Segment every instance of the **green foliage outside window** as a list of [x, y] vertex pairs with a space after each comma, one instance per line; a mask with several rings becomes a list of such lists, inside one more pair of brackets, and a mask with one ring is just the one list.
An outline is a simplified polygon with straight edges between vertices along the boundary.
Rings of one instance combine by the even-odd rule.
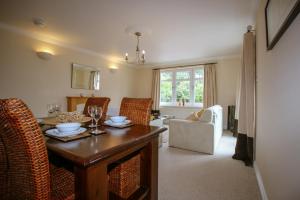
[[201, 78], [200, 79], [204, 77], [204, 70], [202, 69], [198, 69], [196, 70], [195, 71], [195, 78], [197, 79]]
[[[198, 103], [202, 103], [203, 101], [203, 82], [204, 72], [203, 68], [199, 68], [201, 69], [195, 69], [193, 74], [189, 71], [169, 71], [161, 72], [160, 95], [161, 102], [168, 103], [172, 103], [173, 92], [173, 74], [174, 72], [174, 77], [176, 80], [176, 84], [174, 87], [176, 87], [175, 91], [175, 101], [180, 102], [184, 101], [187, 103], [191, 102]], [[191, 88], [192, 88], [190, 83], [191, 79], [191, 75], [195, 76], [194, 77], [194, 99], [195, 100], [191, 99]]]
[[160, 88], [160, 96], [161, 102], [172, 102], [172, 81], [161, 81]]
[[176, 73], [176, 80], [185, 79], [190, 79], [190, 75], [189, 71], [179, 71], [177, 72]]
[[177, 81], [176, 84], [176, 94], [177, 102], [184, 100], [184, 101], [188, 103], [189, 101], [190, 103], [190, 81]]
[[194, 91], [195, 95], [194, 93], [195, 97], [195, 103], [202, 103], [203, 101], [203, 81], [199, 80], [195, 80], [195, 93]]
[[172, 80], [172, 72], [162, 72], [161, 75], [161, 81]]

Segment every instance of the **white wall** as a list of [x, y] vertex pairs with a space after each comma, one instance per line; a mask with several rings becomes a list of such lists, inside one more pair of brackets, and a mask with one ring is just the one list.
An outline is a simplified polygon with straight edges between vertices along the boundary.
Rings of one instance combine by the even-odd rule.
[[147, 68], [142, 68], [142, 66], [141, 66], [137, 68], [137, 73], [135, 78], [136, 78], [134, 87], [135, 92], [135, 96], [139, 98], [149, 98], [151, 97], [152, 81], [152, 70]]
[[236, 58], [219, 60], [218, 63], [216, 73], [217, 71], [217, 104], [221, 105], [223, 108], [223, 126], [226, 130], [227, 127], [228, 115], [228, 106], [231, 105], [235, 105], [236, 101], [236, 89], [241, 67], [241, 58], [238, 57]]
[[300, 82], [300, 41], [299, 37], [300, 33], [300, 16], [297, 17], [275, 46], [271, 51], [266, 51], [266, 39], [264, 9], [266, 4], [266, 0], [262, 0], [259, 9], [257, 16], [257, 113], [256, 151], [256, 163], [261, 174], [268, 198], [271, 200], [278, 200], [287, 199], [292, 200], [300, 198], [300, 192], [299, 188], [300, 182], [300, 131], [299, 127], [300, 111], [299, 105], [300, 99], [300, 94], [299, 90]]
[[[235, 105], [237, 79], [240, 72], [241, 65], [241, 61], [240, 57], [232, 57], [234, 58], [220, 59], [218, 61], [217, 68], [217, 103], [223, 107], [223, 123], [225, 130], [227, 127], [227, 109], [228, 105]], [[136, 91], [138, 91], [140, 97], [147, 97], [151, 95], [151, 88], [152, 74], [151, 69], [139, 69], [138, 72], [139, 81], [136, 85]], [[186, 107], [182, 108], [170, 107], [162, 107], [160, 110], [163, 115], [174, 115], [178, 118], [186, 118], [190, 113], [201, 110], [199, 108], [190, 108]]]
[[[15, 97], [23, 99], [30, 107], [36, 116], [45, 116], [47, 111], [46, 105], [50, 103], [60, 103], [66, 111], [66, 96], [79, 96], [80, 92], [86, 95], [91, 95], [92, 91], [87, 90], [71, 89], [71, 63], [73, 62], [97, 67], [101, 73], [101, 85], [100, 91], [94, 93], [97, 96], [106, 96], [111, 98], [109, 109], [118, 110], [122, 97], [126, 96], [130, 97], [135, 95], [134, 86], [133, 88], [136, 69], [121, 66], [113, 72], [107, 67], [112, 64], [98, 57], [84, 54], [60, 47], [47, 44], [34, 39], [0, 29], [0, 98], [4, 98]], [[38, 58], [34, 51], [42, 47], [46, 47], [52, 49], [55, 53], [51, 60], [45, 61]]]

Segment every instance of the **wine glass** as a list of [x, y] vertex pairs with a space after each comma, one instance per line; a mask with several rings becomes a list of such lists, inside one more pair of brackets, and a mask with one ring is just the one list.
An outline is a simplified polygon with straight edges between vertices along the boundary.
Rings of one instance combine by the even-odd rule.
[[48, 115], [49, 117], [53, 117], [53, 113], [55, 112], [55, 106], [53, 104], [49, 104], [47, 105]]
[[102, 107], [95, 106], [93, 110], [93, 114], [92, 114], [94, 121], [95, 119], [96, 125], [96, 129], [92, 131], [91, 132], [91, 133], [96, 135], [99, 134], [103, 133], [103, 131], [99, 130], [98, 127], [98, 122], [102, 115]]
[[92, 123], [88, 126], [92, 128], [95, 127], [94, 120], [93, 121], [94, 107], [96, 106], [92, 105], [89, 105], [88, 108], [88, 113], [92, 119]]
[[54, 111], [56, 116], [58, 116], [58, 115], [61, 111], [61, 106], [59, 104], [55, 104], [54, 107]]

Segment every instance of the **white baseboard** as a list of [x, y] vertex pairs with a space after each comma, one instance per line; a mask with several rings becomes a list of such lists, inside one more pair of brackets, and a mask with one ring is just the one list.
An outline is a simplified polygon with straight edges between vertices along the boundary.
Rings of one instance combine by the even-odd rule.
[[258, 167], [255, 161], [254, 160], [254, 164], [253, 164], [256, 176], [258, 183], [259, 188], [262, 200], [268, 200], [267, 193], [266, 193], [262, 178]]

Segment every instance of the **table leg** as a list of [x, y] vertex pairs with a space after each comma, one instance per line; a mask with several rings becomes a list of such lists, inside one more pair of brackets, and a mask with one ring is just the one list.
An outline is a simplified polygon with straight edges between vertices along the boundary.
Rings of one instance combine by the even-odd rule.
[[74, 168], [75, 178], [75, 199], [78, 200], [107, 200], [108, 198], [108, 186], [107, 167], [106, 163], [103, 163], [99, 162], [101, 163], [85, 168], [76, 167]]
[[158, 198], [158, 136], [154, 139], [145, 146], [141, 152], [141, 185], [146, 186], [150, 188], [150, 190], [148, 194], [145, 199], [150, 200], [157, 200]]

